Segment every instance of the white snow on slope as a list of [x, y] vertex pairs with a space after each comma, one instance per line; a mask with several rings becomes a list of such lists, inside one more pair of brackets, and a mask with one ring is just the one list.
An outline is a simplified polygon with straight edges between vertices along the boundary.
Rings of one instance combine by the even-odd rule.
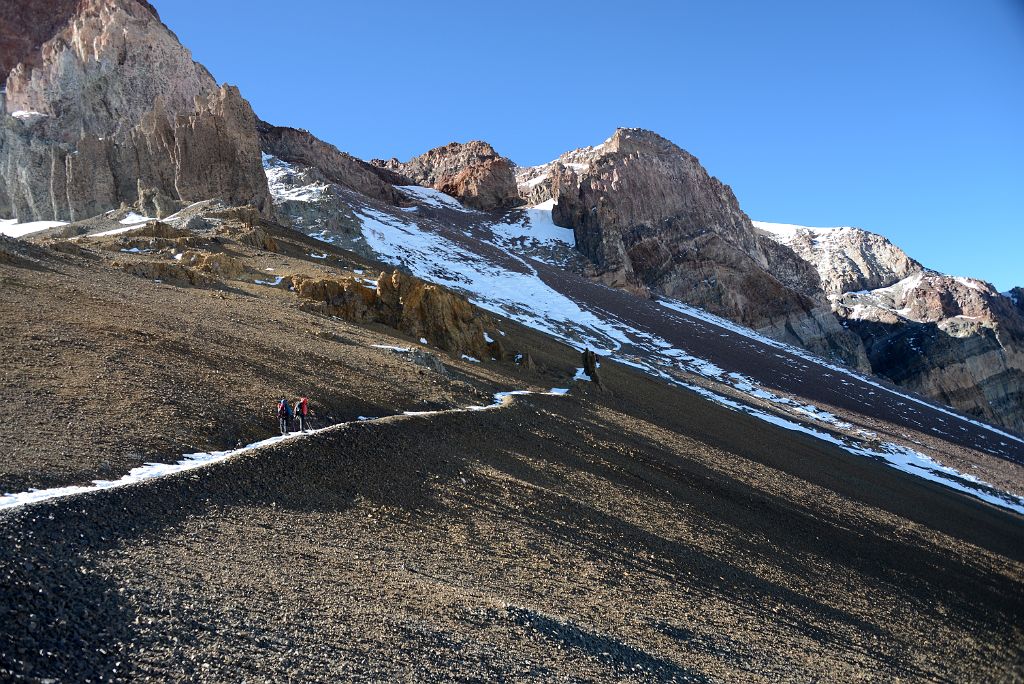
[[416, 185], [408, 186], [395, 186], [400, 190], [412, 198], [431, 206], [438, 208], [445, 208], [468, 212], [474, 211], [463, 206], [458, 200], [442, 192], [432, 188], [428, 188]]
[[264, 152], [261, 157], [268, 182], [268, 186], [274, 199], [278, 203], [284, 201], [298, 201], [311, 202], [321, 199], [328, 187], [327, 183], [314, 183], [298, 186], [294, 184], [292, 177], [295, 173], [294, 166]]
[[553, 223], [552, 216], [552, 209], [554, 205], [554, 200], [549, 200], [526, 210], [526, 219], [517, 223], [501, 223], [492, 225], [491, 230], [502, 243], [525, 241], [533, 242], [533, 247], [542, 244], [561, 244], [571, 247], [575, 247], [575, 236], [573, 230], [559, 226]]
[[38, 221], [18, 223], [16, 219], [0, 219], [0, 234], [16, 238], [49, 229], [55, 227], [68, 224], [64, 221]]
[[541, 281], [532, 267], [522, 261], [523, 272], [514, 271], [490, 262], [435, 233], [422, 230], [412, 221], [400, 219], [364, 206], [356, 212], [363, 224], [363, 235], [368, 244], [383, 260], [402, 265], [418, 276], [466, 293], [473, 303], [559, 337], [578, 337], [586, 345], [603, 351], [629, 341], [621, 332], [611, 327]]
[[11, 113], [11, 116], [23, 120], [29, 120], [49, 116], [46, 114], [38, 111], [18, 110]]

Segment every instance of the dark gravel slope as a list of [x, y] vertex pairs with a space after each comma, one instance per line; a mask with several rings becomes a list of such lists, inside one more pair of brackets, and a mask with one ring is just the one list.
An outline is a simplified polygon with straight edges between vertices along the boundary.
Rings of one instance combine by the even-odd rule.
[[885, 680], [1010, 681], [1021, 678], [1023, 528], [1020, 518], [608, 366], [609, 394], [518, 398], [504, 410], [390, 419], [353, 425], [150, 484], [42, 504], [0, 515], [0, 663], [7, 676], [211, 681], [454, 680], [818, 681]]

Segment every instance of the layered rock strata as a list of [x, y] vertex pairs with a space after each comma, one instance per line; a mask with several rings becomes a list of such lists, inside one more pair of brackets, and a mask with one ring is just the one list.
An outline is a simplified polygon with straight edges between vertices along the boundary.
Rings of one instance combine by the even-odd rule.
[[1012, 291], [1002, 295], [988, 283], [977, 279], [954, 277], [928, 270], [882, 236], [856, 228], [814, 228], [784, 224], [755, 223], [763, 234], [793, 249], [818, 271], [836, 314], [848, 329], [862, 338], [874, 374], [981, 419], [1024, 433], [1024, 309]]

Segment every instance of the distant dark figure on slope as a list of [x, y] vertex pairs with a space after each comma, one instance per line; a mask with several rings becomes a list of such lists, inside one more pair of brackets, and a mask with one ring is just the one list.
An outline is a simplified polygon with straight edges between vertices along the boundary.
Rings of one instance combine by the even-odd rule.
[[304, 433], [309, 427], [310, 414], [308, 400], [305, 396], [295, 400], [295, 416], [299, 431]]
[[282, 435], [286, 435], [289, 433], [292, 416], [292, 408], [286, 398], [282, 398], [279, 403], [277, 409], [277, 413], [279, 420], [280, 431]]

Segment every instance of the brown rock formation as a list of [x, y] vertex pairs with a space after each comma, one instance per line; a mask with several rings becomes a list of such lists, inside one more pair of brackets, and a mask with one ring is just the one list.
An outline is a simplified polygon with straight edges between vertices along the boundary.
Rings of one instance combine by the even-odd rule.
[[784, 341], [794, 343], [861, 368], [868, 367], [860, 341], [841, 327], [830, 311], [815, 270], [793, 253], [758, 235], [730, 189], [705, 171], [696, 158], [654, 133], [637, 129], [620, 129], [603, 145], [576, 152], [576, 162], [552, 164], [544, 176], [533, 177], [534, 188], [548, 182], [554, 199], [553, 218], [557, 225], [574, 228], [577, 248], [594, 263], [596, 276], [608, 284], [643, 294], [651, 292], [674, 298], [736, 321]]
[[898, 384], [984, 420], [1024, 433], [1024, 314], [1011, 297], [1002, 295], [985, 281], [953, 277], [927, 271], [916, 273], [888, 287], [834, 296], [834, 309], [864, 341], [873, 372]]
[[[29, 220], [54, 219], [81, 220], [125, 203], [166, 215], [187, 202], [216, 197], [232, 204], [251, 204], [269, 217], [272, 208], [262, 168], [254, 113], [235, 87], [220, 87], [162, 23], [150, 6], [135, 0], [82, 0], [37, 50], [11, 50], [23, 60], [8, 73], [4, 115], [0, 124], [0, 216]], [[32, 0], [17, 0], [13, 5], [31, 11]]]
[[402, 204], [404, 197], [393, 187], [392, 183], [382, 178], [381, 170], [364, 161], [340, 151], [334, 146], [320, 140], [307, 131], [292, 128], [275, 126], [259, 120], [257, 126], [263, 151], [286, 162], [295, 163], [318, 170], [326, 181], [338, 184], [370, 197], [393, 204]]
[[834, 294], [887, 287], [925, 268], [913, 259], [883, 236], [853, 227], [829, 228], [815, 228], [791, 225], [753, 222], [760, 234], [791, 249], [802, 259], [815, 267], [826, 293]]
[[512, 163], [500, 155], [487, 143], [480, 141], [474, 141], [467, 143], [452, 143], [429, 151], [404, 163], [393, 158], [387, 161], [374, 159], [371, 163], [381, 169], [409, 179], [406, 184], [417, 184], [433, 188], [457, 198], [468, 206], [486, 211], [507, 209], [521, 204]]
[[431, 284], [395, 270], [392, 274], [381, 273], [375, 289], [369, 288], [353, 278], [307, 278], [299, 275], [292, 278], [292, 285], [303, 304], [304, 309], [359, 322], [373, 321], [385, 324], [416, 338], [425, 338], [440, 348], [454, 354], [465, 354], [479, 359], [490, 358], [489, 349], [484, 337], [484, 317], [464, 298], [440, 286]]

